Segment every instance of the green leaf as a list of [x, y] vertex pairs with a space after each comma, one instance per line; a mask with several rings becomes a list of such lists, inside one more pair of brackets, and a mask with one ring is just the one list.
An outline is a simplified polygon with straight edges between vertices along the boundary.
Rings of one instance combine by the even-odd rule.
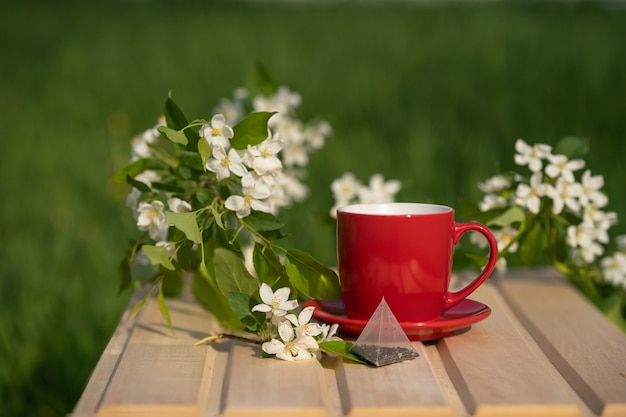
[[341, 290], [337, 274], [332, 270], [322, 265], [309, 254], [298, 250], [292, 249], [287, 252], [285, 260], [285, 268], [291, 282], [298, 291], [312, 298], [326, 300], [336, 300], [341, 298]]
[[152, 182], [151, 186], [155, 189], [173, 193], [184, 193], [185, 189], [175, 185], [173, 185], [157, 182]]
[[215, 197], [212, 191], [206, 188], [202, 188], [196, 192], [196, 197], [198, 201], [199, 202], [204, 205], [210, 202]]
[[149, 186], [142, 182], [135, 180], [129, 176], [127, 174], [126, 181], [126, 182], [139, 190], [139, 191], [144, 192], [150, 192], [151, 190]]
[[194, 151], [184, 151], [180, 156], [180, 161], [186, 166], [194, 170], [199, 171], [205, 171], [205, 166], [198, 152]]
[[119, 292], [120, 294], [129, 287], [132, 281], [132, 276], [130, 262], [130, 257], [125, 257], [120, 263], [118, 267]]
[[228, 295], [228, 299], [233, 312], [241, 322], [245, 324], [247, 329], [253, 332], [255, 332], [262, 327], [265, 321], [265, 313], [254, 313], [251, 311], [252, 307], [258, 303], [255, 299], [243, 293], [237, 292], [232, 292]]
[[195, 243], [200, 244], [202, 241], [202, 234], [198, 226], [196, 219], [197, 212], [176, 213], [172, 212], [166, 212], [166, 217], [169, 223], [174, 226], [185, 234], [187, 238]]
[[231, 146], [235, 149], [239, 150], [243, 150], [247, 149], [248, 145], [254, 146], [264, 141], [268, 136], [268, 122], [271, 116], [277, 112], [255, 112], [248, 115], [233, 127], [234, 135], [230, 142]]
[[181, 268], [186, 271], [192, 271], [198, 267], [199, 260], [199, 256], [194, 249], [194, 243], [186, 238], [179, 244], [177, 253], [177, 257], [178, 263]]
[[222, 215], [215, 206], [216, 205], [211, 205], [210, 208], [211, 213], [217, 225], [222, 229], [226, 229], [226, 227], [223, 222], [222, 217]]
[[175, 130], [166, 126], [161, 126], [157, 129], [162, 135], [171, 141], [183, 145], [188, 145], [188, 140], [183, 130]]
[[138, 174], [144, 171], [149, 167], [152, 162], [150, 159], [140, 159], [125, 166], [117, 172], [111, 179], [113, 181], [119, 183], [128, 183], [127, 177], [134, 177]]
[[535, 265], [541, 258], [547, 245], [547, 240], [548, 238], [547, 233], [541, 226], [541, 222], [538, 221], [531, 227], [526, 235], [520, 242], [520, 258], [523, 263], [527, 265]]
[[176, 130], [181, 130], [189, 124], [188, 120], [179, 106], [173, 100], [170, 95], [166, 100], [164, 113], [166, 120], [167, 126]]
[[498, 216], [490, 220], [487, 224], [489, 226], [495, 226], [502, 227], [511, 225], [515, 223], [519, 223], [524, 224], [526, 219], [526, 215], [524, 211], [520, 207], [514, 206]]
[[202, 168], [205, 169], [206, 164], [207, 160], [211, 157], [211, 148], [209, 144], [206, 140], [199, 140], [198, 143], [198, 151], [201, 158], [202, 164]]
[[165, 297], [177, 297], [181, 295], [183, 287], [183, 282], [182, 271], [178, 268], [174, 270], [168, 270], [163, 274], [162, 291]]
[[157, 298], [159, 308], [162, 315], [166, 321], [170, 330], [173, 332], [173, 327], [169, 310], [165, 301], [165, 298], [163, 292], [163, 287], [162, 282], [160, 286], [159, 284], [159, 292]]
[[267, 284], [273, 288], [277, 288], [289, 286], [289, 283], [278, 255], [267, 246], [256, 242], [253, 252], [253, 264], [259, 281]]
[[186, 149], [196, 151], [199, 135], [194, 129], [185, 129], [189, 124], [188, 120], [178, 105], [173, 101], [171, 97], [168, 97], [165, 104], [165, 110], [164, 112], [167, 126], [174, 130], [183, 131], [189, 142]]
[[587, 139], [571, 136], [573, 137], [566, 137], [560, 140], [557, 144], [553, 152], [555, 154], [561, 154], [566, 156], [570, 159], [579, 158], [586, 156], [589, 152], [589, 142]]
[[152, 286], [152, 288], [148, 291], [147, 291], [145, 295], [135, 303], [128, 314], [128, 317], [132, 317], [139, 309], [141, 309], [146, 306], [149, 300], [151, 299], [155, 289], [157, 288], [157, 284], [156, 284]]
[[265, 231], [271, 231], [280, 229], [284, 224], [277, 218], [273, 215], [269, 213], [254, 210], [245, 218], [245, 222], [255, 230], [260, 232]]
[[225, 328], [235, 331], [240, 331], [245, 329], [245, 327], [234, 313], [228, 300], [218, 288], [214, 275], [206, 268], [199, 268], [194, 275], [192, 283], [192, 292], [197, 300], [208, 310], [210, 311]]
[[252, 296], [258, 293], [259, 287], [259, 283], [247, 270], [242, 260], [235, 252], [222, 248], [216, 248], [214, 254], [213, 258], [217, 285], [224, 295], [228, 296], [232, 292], [240, 292]]
[[362, 364], [370, 365], [369, 364], [350, 352], [350, 350], [353, 345], [351, 342], [343, 341], [328, 341], [319, 343], [320, 350], [330, 353], [337, 354], [352, 361]]
[[171, 261], [168, 257], [166, 251], [165, 247], [159, 247], [152, 245], [143, 245], [142, 250], [150, 260], [151, 264], [156, 265], [160, 265], [169, 270], [174, 270], [175, 268]]

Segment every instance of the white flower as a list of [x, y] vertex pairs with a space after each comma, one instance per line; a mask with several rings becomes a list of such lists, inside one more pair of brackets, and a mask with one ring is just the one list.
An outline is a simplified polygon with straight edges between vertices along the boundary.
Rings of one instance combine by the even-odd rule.
[[245, 186], [242, 188], [243, 196], [236, 195], [232, 195], [227, 198], [225, 202], [225, 207], [230, 210], [235, 212], [239, 218], [243, 218], [249, 215], [252, 209], [265, 212], [270, 212], [270, 208], [268, 204], [262, 201], [270, 196], [271, 192], [270, 188], [264, 185], [259, 185], [255, 184], [247, 187]]
[[160, 200], [155, 200], [150, 203], [144, 202], [140, 202], [138, 206], [138, 211], [137, 226], [140, 231], [148, 231], [151, 238], [156, 241], [160, 241], [165, 240], [169, 226], [164, 211], [164, 205]]
[[592, 244], [595, 239], [595, 229], [592, 224], [586, 223], [584, 222], [578, 225], [572, 225], [568, 227], [567, 231], [566, 242], [570, 247], [574, 248], [588, 246]]
[[544, 144], [536, 144], [531, 146], [521, 139], [518, 139], [515, 144], [515, 148], [518, 153], [514, 155], [515, 163], [521, 166], [525, 166], [527, 165], [532, 172], [539, 172], [542, 167], [542, 160], [548, 157], [551, 151], [551, 146]]
[[156, 125], [134, 138], [131, 142], [131, 161], [135, 161], [139, 159], [152, 157], [152, 152], [149, 145], [156, 143], [161, 133], [158, 131], [158, 127], [165, 125], [164, 121], [160, 120]]
[[284, 147], [281, 154], [283, 159], [284, 164], [288, 167], [299, 166], [303, 167], [307, 165], [309, 160], [308, 157], [308, 150], [304, 141], [304, 138], [300, 136], [299, 137], [295, 137], [290, 140], [286, 140], [285, 136], [281, 135], [285, 143]]
[[286, 194], [289, 198], [299, 202], [303, 201], [309, 194], [309, 190], [299, 179], [296, 171], [291, 170], [287, 172], [284, 172], [280, 175], [277, 176], [277, 182], [280, 187]]
[[243, 164], [241, 159], [236, 150], [231, 148], [227, 155], [224, 148], [217, 146], [213, 148], [213, 157], [207, 160], [206, 165], [208, 171], [215, 172], [218, 180], [222, 180], [229, 177], [231, 172], [237, 176], [241, 177], [247, 173], [247, 170]]
[[233, 129], [227, 125], [224, 115], [220, 114], [217, 114], [212, 117], [211, 122], [203, 125], [200, 130], [200, 135], [205, 138], [211, 147], [218, 146], [218, 147], [227, 148], [230, 144], [229, 139], [231, 139], [234, 135]]
[[362, 203], [382, 203], [393, 202], [396, 194], [399, 190], [401, 186], [400, 180], [392, 180], [385, 182], [384, 177], [380, 174], [373, 174], [370, 179], [369, 187], [361, 186], [357, 191], [359, 199]]
[[478, 204], [479, 208], [482, 212], [497, 208], [503, 208], [507, 206], [507, 202], [505, 198], [501, 196], [494, 194], [486, 194], [483, 198]]
[[591, 204], [599, 208], [606, 206], [608, 203], [608, 197], [599, 190], [604, 186], [604, 179], [602, 175], [592, 176], [590, 170], [586, 170], [583, 174], [581, 179], [582, 187], [582, 192], [580, 197], [582, 205], [586, 206]]
[[[498, 251], [502, 251], [505, 247], [511, 243], [518, 233], [518, 230], [510, 226], [505, 226], [500, 229], [493, 230], [493, 234], [496, 239], [497, 243]], [[514, 242], [509, 248], [508, 251], [512, 253], [518, 249], [518, 242]]]
[[566, 243], [571, 247], [575, 249], [577, 255], [586, 263], [591, 263], [604, 252], [604, 248], [600, 244], [596, 242], [597, 233], [595, 228], [593, 225], [586, 223], [582, 223], [577, 226], [569, 226], [567, 230]]
[[333, 193], [335, 200], [344, 202], [348, 202], [357, 196], [358, 189], [361, 187], [361, 183], [357, 180], [354, 174], [349, 172], [343, 174], [340, 178], [334, 180], [331, 184], [331, 189]]
[[293, 314], [288, 314], [284, 317], [294, 326], [294, 329], [298, 338], [305, 336], [319, 336], [322, 332], [322, 328], [319, 324], [315, 323], [308, 323], [312, 317], [315, 308], [311, 306], [305, 308], [301, 311], [297, 317]]
[[595, 218], [594, 223], [596, 230], [596, 240], [604, 244], [608, 244], [610, 239], [608, 234], [608, 230], [614, 225], [618, 223], [617, 217], [617, 213], [613, 212], [604, 212], [597, 209]]
[[336, 336], [335, 335], [338, 329], [338, 324], [336, 323], [330, 326], [329, 325], [325, 323], [321, 325], [322, 335], [320, 339], [320, 342], [334, 341], [342, 341], [342, 339]]
[[539, 214], [541, 202], [540, 198], [545, 194], [545, 185], [542, 181], [542, 176], [541, 172], [534, 172], [531, 177], [529, 185], [523, 183], [518, 185], [515, 194], [515, 203], [523, 207], [527, 207], [533, 214]]
[[266, 186], [271, 188], [279, 184], [279, 178], [282, 171], [277, 171], [263, 175], [259, 175], [254, 171], [248, 171], [241, 179], [242, 186], [245, 187]]
[[313, 149], [320, 149], [324, 146], [325, 142], [325, 138], [332, 133], [332, 127], [328, 122], [324, 121], [320, 121], [305, 128], [304, 133], [305, 139]]
[[276, 138], [269, 138], [255, 146], [248, 146], [248, 162], [257, 174], [261, 176], [282, 169], [282, 164], [280, 160], [276, 155], [280, 152], [283, 146], [282, 142]]
[[[301, 104], [301, 96], [297, 93], [292, 93], [286, 86], [281, 86], [276, 91], [276, 93], [270, 96], [262, 96], [260, 95], [255, 97], [252, 102], [254, 111], [276, 111], [280, 117], [288, 115]], [[277, 118], [275, 116], [270, 119], [270, 123]]]
[[618, 250], [622, 251], [626, 251], [626, 235], [620, 235], [615, 237], [615, 241], [617, 245]]
[[568, 182], [564, 177], [560, 177], [554, 186], [550, 186], [546, 187], [546, 195], [553, 199], [553, 204], [552, 210], [554, 214], [560, 214], [566, 205], [573, 213], [578, 213], [580, 210], [579, 198], [582, 192], [581, 184]]
[[314, 338], [310, 336], [306, 336], [295, 338], [294, 330], [287, 320], [278, 325], [278, 331], [279, 335], [282, 340], [273, 339], [269, 342], [262, 343], [262, 350], [267, 353], [276, 355], [277, 358], [288, 361], [312, 359], [317, 357], [311, 352], [320, 348]]
[[612, 256], [601, 259], [601, 265], [603, 269], [603, 275], [605, 280], [616, 286], [620, 286], [626, 290], [626, 254], [620, 252], [616, 252]]
[[134, 179], [147, 185], [147, 186], [151, 187], [153, 182], [157, 182], [161, 180], [161, 176], [156, 171], [150, 170], [146, 170], [136, 175]]
[[506, 189], [512, 185], [510, 179], [502, 175], [494, 175], [483, 182], [478, 184], [478, 186], [483, 192], [488, 193], [497, 193]]
[[192, 206], [187, 202], [179, 198], [175, 197], [168, 199], [168, 204], [170, 211], [174, 212], [175, 213], [183, 213], [192, 211]]
[[547, 157], [550, 162], [545, 169], [545, 173], [551, 178], [556, 178], [561, 176], [568, 182], [573, 183], [575, 179], [573, 172], [583, 168], [585, 164], [584, 160], [580, 159], [569, 160], [565, 155], [548, 155]]
[[[498, 251], [502, 251], [516, 236], [518, 234], [518, 230], [510, 226], [505, 226], [499, 229], [491, 229], [494, 236], [496, 240], [497, 244]], [[480, 248], [486, 248], [489, 246], [488, 241], [485, 236], [480, 233], [470, 233], [470, 241], [476, 245]], [[508, 251], [512, 253], [518, 249], [518, 242], [514, 242], [509, 248]]]
[[260, 288], [259, 294], [263, 303], [255, 305], [251, 310], [253, 312], [258, 311], [268, 313], [281, 317], [286, 315], [288, 311], [294, 310], [297, 306], [297, 300], [288, 300], [290, 289], [286, 287], [281, 288], [273, 292], [269, 285], [263, 283]]

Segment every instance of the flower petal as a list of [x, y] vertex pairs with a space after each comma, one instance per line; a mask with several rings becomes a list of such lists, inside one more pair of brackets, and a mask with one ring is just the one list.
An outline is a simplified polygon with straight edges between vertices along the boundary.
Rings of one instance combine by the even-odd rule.
[[[283, 287], [278, 289], [272, 294], [272, 298], [276, 298], [279, 299], [281, 304], [288, 300], [288, 299], [290, 292], [290, 288], [288, 287]], [[268, 285], [266, 284], [262, 284], [266, 286]]]
[[288, 321], [283, 321], [278, 327], [278, 332], [281, 338], [284, 342], [289, 342], [293, 340], [294, 338], [294, 331], [291, 325]]
[[294, 344], [297, 348], [304, 349], [317, 349], [320, 347], [319, 346], [315, 339], [311, 336], [302, 336], [301, 338], [297, 339], [294, 343]]
[[263, 302], [268, 305], [268, 308], [270, 306], [274, 297], [274, 294], [270, 286], [265, 283], [262, 283], [262, 284], [259, 291], [260, 296]]
[[286, 316], [285, 314], [285, 319], [289, 321], [293, 326], [299, 326], [298, 318], [293, 314], [287, 314]]
[[298, 321], [299, 325], [304, 325], [308, 323], [312, 317], [315, 307], [311, 306], [304, 308], [300, 313], [298, 317]]
[[281, 302], [280, 308], [281, 310], [290, 311], [295, 309], [298, 307], [298, 303], [297, 300], [288, 300], [282, 303]]
[[253, 312], [257, 311], [260, 312], [271, 312], [271, 308], [269, 305], [265, 304], [258, 304], [251, 308], [252, 313]]
[[281, 342], [275, 339], [272, 339], [271, 341], [263, 343], [262, 346], [262, 350], [267, 353], [269, 354], [273, 354], [275, 355], [285, 350], [285, 345]]

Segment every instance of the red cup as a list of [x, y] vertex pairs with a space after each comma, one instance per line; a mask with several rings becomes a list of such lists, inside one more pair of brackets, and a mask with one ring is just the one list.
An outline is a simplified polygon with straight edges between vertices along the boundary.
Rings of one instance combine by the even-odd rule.
[[[484, 282], [493, 270], [497, 260], [497, 243], [491, 231], [484, 225], [474, 222], [458, 223], [454, 221], [454, 210], [450, 207], [439, 205], [415, 203], [387, 203], [383, 204], [357, 204], [340, 207], [337, 212], [338, 266], [343, 298], [348, 317], [354, 319], [369, 319], [384, 297], [399, 322], [422, 322], [438, 318], [443, 312], [462, 301]], [[449, 288], [453, 250], [463, 234], [469, 231], [481, 232], [489, 241], [489, 259], [482, 271], [472, 282], [459, 291], [451, 292]]]

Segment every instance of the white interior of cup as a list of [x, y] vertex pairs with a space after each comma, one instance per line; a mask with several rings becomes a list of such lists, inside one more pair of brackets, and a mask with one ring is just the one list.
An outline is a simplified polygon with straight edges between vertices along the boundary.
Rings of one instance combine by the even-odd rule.
[[357, 214], [376, 215], [413, 215], [432, 214], [448, 212], [454, 210], [450, 207], [441, 205], [418, 203], [401, 203], [396, 202], [392, 203], [374, 203], [354, 204], [343, 206], [338, 208], [338, 212]]

